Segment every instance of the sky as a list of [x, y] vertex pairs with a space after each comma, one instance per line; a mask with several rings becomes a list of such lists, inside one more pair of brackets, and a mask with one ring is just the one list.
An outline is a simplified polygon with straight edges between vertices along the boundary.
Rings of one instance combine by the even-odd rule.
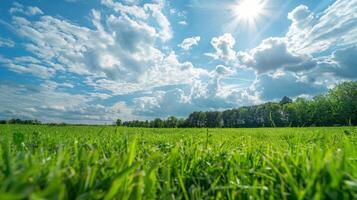
[[163, 118], [170, 116], [185, 117], [194, 111], [222, 110], [280, 100], [284, 96], [309, 98], [326, 92], [342, 81], [357, 80], [357, 0], [307, 0], [303, 1], [293, 0], [190, 0], [180, 1], [158, 0], [149, 1], [135, 0], [25, 0], [21, 1], [0, 0], [0, 119], [20, 118], [25, 119], [36, 119], [46, 122], [60, 122], [98, 124], [111, 123], [118, 118], [123, 120]]

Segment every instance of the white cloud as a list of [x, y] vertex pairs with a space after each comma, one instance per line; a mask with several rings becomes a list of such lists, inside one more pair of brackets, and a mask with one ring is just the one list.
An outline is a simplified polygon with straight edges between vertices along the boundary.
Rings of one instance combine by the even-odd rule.
[[187, 117], [192, 111], [198, 111], [221, 110], [235, 108], [240, 106], [256, 104], [261, 102], [256, 92], [252, 90], [254, 88], [246, 87], [242, 87], [238, 84], [226, 83], [225, 81], [228, 76], [233, 76], [237, 75], [234, 69], [221, 65], [217, 65], [215, 70], [210, 72], [210, 76], [205, 79], [205, 81], [196, 81], [188, 85], [167, 90], [156, 90], [153, 92], [145, 93], [141, 96], [134, 99], [134, 115], [156, 117], [167, 117], [171, 115], [174, 115], [182, 117]]
[[227, 67], [223, 65], [217, 65], [215, 70], [215, 74], [216, 73], [220, 76], [228, 76], [234, 74], [234, 71], [232, 69]]
[[213, 78], [206, 84], [198, 82], [190, 88], [177, 88], [165, 91], [156, 91], [134, 99], [134, 114], [139, 116], [160, 117], [165, 118], [172, 115], [183, 117], [187, 117], [192, 111], [208, 111], [228, 109], [234, 108], [240, 106], [253, 104], [259, 101], [253, 92], [249, 89], [234, 87], [236, 88], [229, 88], [223, 85], [215, 78]]
[[104, 5], [113, 9], [117, 12], [132, 16], [138, 19], [146, 19], [150, 16], [148, 14], [143, 7], [135, 6], [137, 5], [132, 5], [128, 6], [116, 1], [115, 3], [113, 0], [101, 0], [101, 3]]
[[33, 86], [17, 84], [16, 85], [0, 84], [0, 104], [2, 105], [0, 109], [0, 118], [5, 119], [15, 118], [36, 119], [46, 122], [57, 122], [80, 123], [93, 123], [97, 124], [112, 123], [118, 118], [126, 119], [130, 120], [136, 118], [132, 113], [132, 109], [127, 106], [124, 102], [118, 102], [111, 106], [104, 106], [94, 102], [97, 99], [103, 99], [99, 95], [87, 94], [73, 94], [63, 91], [58, 88], [59, 84], [51, 81], [47, 81], [38, 86]]
[[145, 4], [144, 7], [148, 9], [152, 12], [152, 16], [157, 22], [157, 23], [161, 29], [159, 30], [160, 38], [164, 41], [166, 41], [172, 38], [173, 34], [169, 20], [166, 17], [162, 12], [161, 10], [162, 10], [164, 5], [160, 3], [158, 4]]
[[158, 34], [161, 40], [166, 41], [172, 38], [172, 32], [170, 23], [166, 17], [162, 12], [162, 10], [164, 6], [164, 4], [160, 2], [156, 3], [147, 3], [142, 6], [144, 7], [140, 7], [135, 5], [123, 5], [123, 4], [119, 2], [115, 2], [111, 0], [101, 0], [102, 4], [107, 6], [115, 10], [116, 11], [126, 15], [135, 17], [136, 20], [146, 20], [150, 18], [154, 19], [156, 23], [159, 27], [158, 32]]
[[49, 68], [42, 65], [38, 62], [36, 62], [36, 59], [29, 59], [26, 57], [19, 57], [12, 60], [5, 58], [0, 55], [0, 63], [4, 64], [9, 70], [22, 74], [27, 74], [27, 73], [31, 74], [36, 77], [41, 77], [39, 78], [47, 79], [51, 77], [55, 74], [55, 70], [53, 68]]
[[312, 58], [311, 56], [305, 55], [300, 55], [292, 52], [288, 49], [287, 44], [284, 38], [269, 38], [264, 40], [260, 45], [252, 49], [248, 52], [242, 52], [238, 53], [238, 57], [243, 65], [252, 68], [258, 72], [258, 74], [265, 73], [265, 72], [274, 71], [278, 69], [284, 69], [290, 71], [295, 71], [308, 70], [313, 68], [316, 66], [316, 62]]
[[169, 11], [171, 15], [173, 15], [177, 13], [177, 10], [174, 8], [170, 8]]
[[[17, 16], [12, 17], [12, 26], [19, 36], [23, 37], [25, 42], [25, 49], [32, 54], [31, 61], [14, 58], [6, 58], [1, 60], [9, 69], [21, 73], [31, 73], [40, 77], [50, 77], [57, 73], [73, 73], [87, 77], [86, 83], [90, 86], [122, 94], [166, 85], [181, 84], [187, 84], [207, 73], [205, 70], [194, 67], [191, 62], [180, 62], [174, 52], [165, 52], [157, 46], [173, 37], [169, 21], [162, 12], [164, 6], [163, 2], [146, 4], [142, 6], [132, 5], [127, 5], [109, 0], [103, 0], [102, 3], [117, 12], [104, 17], [99, 11], [93, 10], [91, 18], [95, 29], [92, 29], [74, 24], [67, 20], [63, 20], [50, 16], [42, 16], [37, 20], [31, 21], [25, 18]], [[35, 59], [37, 63], [32, 63]], [[30, 67], [34, 69], [26, 69]]]
[[91, 97], [95, 97], [101, 99], [108, 99], [112, 97], [113, 96], [105, 93], [100, 93], [96, 92], [98, 93], [89, 93]]
[[69, 83], [59, 83], [58, 85], [62, 87], [70, 88], [74, 88], [75, 86], [73, 84]]
[[192, 47], [193, 46], [198, 45], [199, 41], [200, 41], [200, 37], [198, 36], [193, 37], [186, 38], [177, 46], [179, 47], [186, 51], [190, 50]]
[[37, 7], [34, 7], [30, 6], [26, 7], [19, 3], [15, 2], [12, 8], [10, 8], [9, 12], [12, 14], [19, 14], [17, 13], [23, 14], [28, 16], [41, 15], [43, 14], [42, 10]]
[[276, 77], [266, 74], [259, 76], [254, 85], [254, 90], [258, 93], [260, 98], [265, 101], [274, 100], [280, 100], [283, 96], [296, 97], [303, 95], [308, 95], [313, 96], [327, 91], [327, 87], [323, 84], [319, 84], [312, 82], [308, 82], [301, 80], [292, 73], [288, 72], [281, 76]]
[[303, 23], [304, 22], [312, 22], [310, 21], [314, 18], [313, 17], [311, 13], [311, 12], [307, 6], [303, 5], [300, 5], [294, 9], [290, 12], [288, 14], [288, 19], [290, 19], [293, 23], [294, 26], [301, 27], [308, 25]]
[[11, 41], [13, 40], [2, 38], [0, 36], [0, 47], [10, 47], [11, 48], [15, 46], [15, 42]]
[[187, 26], [188, 25], [187, 21], [183, 20], [181, 21], [179, 21], [178, 24], [183, 26]]
[[295, 51], [306, 53], [320, 53], [329, 49], [338, 46], [342, 47], [357, 43], [357, 18], [355, 13], [357, 13], [357, 0], [338, 0], [332, 4], [332, 5], [319, 15], [316, 15], [309, 10], [305, 5], [301, 5], [289, 13], [289, 18], [293, 22], [286, 36], [288, 40], [289, 47]]
[[357, 53], [357, 45], [355, 45], [350, 47], [340, 49], [335, 51], [329, 56], [325, 59], [322, 60], [319, 64], [319, 68], [318, 68], [316, 73], [325, 74], [330, 77], [332, 73], [334, 77], [339, 77], [345, 79], [357, 79], [357, 59], [356, 61]]
[[210, 75], [206, 70], [202, 69], [196, 68], [189, 62], [179, 62], [175, 53], [171, 52], [168, 56], [164, 58], [154, 66], [152, 68], [145, 71], [133, 82], [123, 82], [116, 80], [110, 80], [103, 78], [87, 78], [86, 83], [91, 86], [98, 90], [106, 90], [110, 91], [114, 94], [119, 95], [123, 94], [127, 94], [131, 92], [138, 91], [150, 90], [157, 87], [168, 85], [187, 84], [191, 84], [202, 77], [206, 77]]
[[214, 53], [206, 53], [207, 56], [210, 56], [214, 58], [215, 59], [221, 59], [225, 61], [233, 60], [236, 59], [236, 53], [234, 49], [234, 46], [236, 42], [233, 36], [229, 33], [225, 33], [224, 35], [217, 37], [213, 37], [211, 41], [211, 44], [214, 48], [216, 52]]

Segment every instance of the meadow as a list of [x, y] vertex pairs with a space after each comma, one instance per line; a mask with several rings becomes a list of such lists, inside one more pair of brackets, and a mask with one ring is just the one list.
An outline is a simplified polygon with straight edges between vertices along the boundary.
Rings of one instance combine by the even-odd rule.
[[131, 128], [108, 126], [59, 126], [37, 125], [0, 125], [0, 199], [162, 199], [357, 199], [357, 127], [291, 128], [188, 129], [165, 129]]

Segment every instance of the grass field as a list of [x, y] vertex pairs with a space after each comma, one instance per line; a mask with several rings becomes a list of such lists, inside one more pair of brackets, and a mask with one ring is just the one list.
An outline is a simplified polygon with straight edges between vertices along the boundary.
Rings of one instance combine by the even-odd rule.
[[357, 199], [357, 127], [322, 128], [272, 128], [250, 129], [136, 129], [108, 126], [49, 126], [1, 125], [0, 130], [0, 199], [155, 199]]

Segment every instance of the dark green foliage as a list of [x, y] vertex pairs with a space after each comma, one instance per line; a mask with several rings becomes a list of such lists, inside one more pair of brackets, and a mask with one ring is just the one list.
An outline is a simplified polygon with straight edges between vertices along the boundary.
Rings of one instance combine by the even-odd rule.
[[164, 122], [166, 128], [177, 128], [179, 123], [179, 120], [174, 116], [172, 116], [168, 118], [165, 122], [165, 124]]
[[37, 125], [41, 124], [41, 122], [37, 120], [26, 120], [16, 119], [12, 119], [7, 121], [6, 120], [2, 120], [1, 119], [0, 124], [24, 124], [33, 125]]
[[290, 97], [284, 96], [280, 102], [278, 102], [282, 105], [288, 104], [293, 102], [292, 99], [288, 98]]
[[328, 99], [331, 105], [331, 110], [333, 118], [341, 124], [356, 125], [357, 123], [357, 81], [353, 81], [355, 82], [345, 82], [336, 86], [333, 90], [330, 91], [328, 95]]

